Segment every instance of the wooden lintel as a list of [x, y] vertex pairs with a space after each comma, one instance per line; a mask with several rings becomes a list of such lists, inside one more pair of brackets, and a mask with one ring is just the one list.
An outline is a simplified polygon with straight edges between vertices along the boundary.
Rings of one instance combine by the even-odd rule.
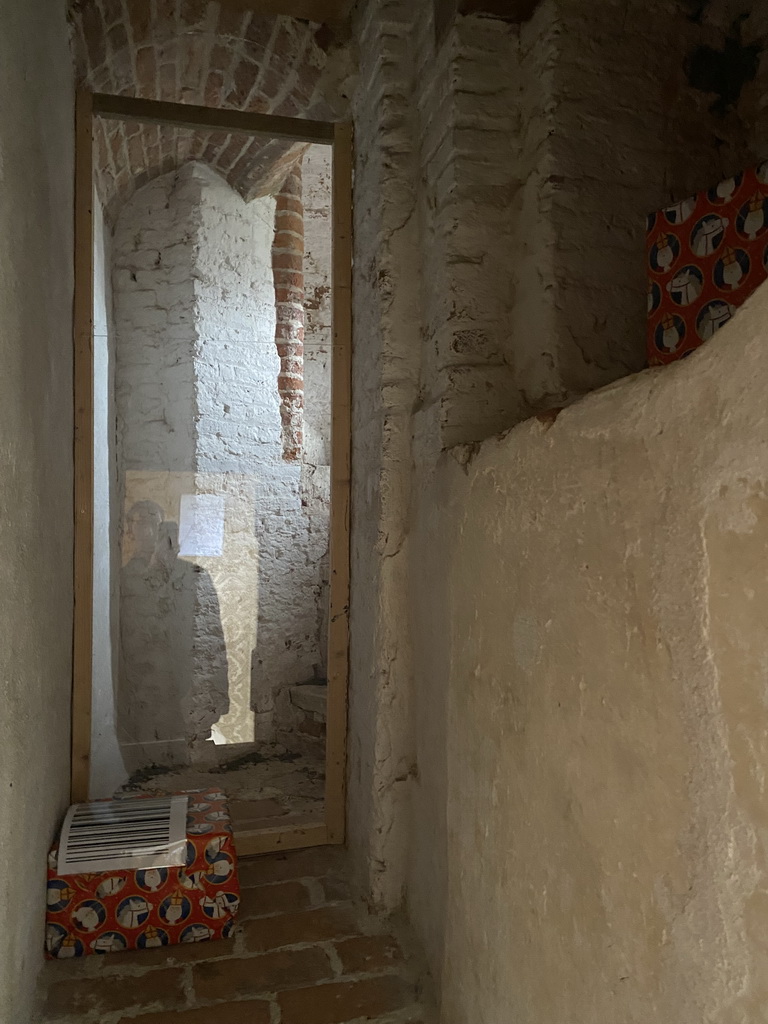
[[248, 135], [259, 135], [302, 142], [332, 144], [334, 137], [335, 125], [331, 122], [316, 121], [234, 110], [97, 93], [92, 98], [94, 114], [108, 119], [129, 120], [201, 130], [213, 130]]

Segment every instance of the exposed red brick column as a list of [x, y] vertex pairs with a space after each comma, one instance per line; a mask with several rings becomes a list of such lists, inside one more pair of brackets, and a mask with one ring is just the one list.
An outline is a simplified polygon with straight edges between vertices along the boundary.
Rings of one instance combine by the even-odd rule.
[[283, 458], [288, 461], [295, 461], [301, 457], [303, 446], [304, 386], [303, 374], [304, 334], [305, 329], [303, 261], [304, 253], [304, 233], [301, 167], [299, 163], [287, 176], [276, 198], [275, 229], [272, 256], [276, 303], [276, 343], [280, 361], [278, 380], [283, 439]]

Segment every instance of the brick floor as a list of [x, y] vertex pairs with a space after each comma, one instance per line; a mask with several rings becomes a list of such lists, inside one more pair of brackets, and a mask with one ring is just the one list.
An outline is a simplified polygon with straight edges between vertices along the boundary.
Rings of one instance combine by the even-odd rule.
[[46, 964], [43, 975], [47, 995], [46, 1010], [40, 1024], [363, 1024], [428, 1024], [432, 1019], [420, 1003], [419, 969], [387, 927], [350, 898], [341, 851], [329, 847], [256, 858], [241, 862], [242, 903], [238, 925], [231, 940], [99, 956]]

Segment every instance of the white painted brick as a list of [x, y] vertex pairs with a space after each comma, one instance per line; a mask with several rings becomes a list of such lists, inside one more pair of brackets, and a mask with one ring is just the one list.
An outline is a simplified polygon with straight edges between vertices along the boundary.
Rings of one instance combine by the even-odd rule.
[[[327, 583], [328, 488], [308, 482], [312, 519], [303, 503], [302, 465], [284, 463], [277, 382], [280, 363], [275, 344], [275, 306], [271, 264], [274, 200], [267, 197], [245, 204], [217, 174], [195, 164], [152, 182], [125, 204], [116, 226], [114, 287], [117, 338], [117, 394], [121, 477], [127, 505], [144, 497], [163, 506], [167, 521], [178, 523], [180, 493], [225, 493], [227, 518], [223, 557], [196, 557], [204, 575], [179, 577], [182, 597], [190, 585], [196, 620], [172, 666], [160, 652], [181, 634], [179, 594], [166, 605], [171, 611], [152, 618], [151, 642], [143, 643], [141, 669], [124, 663], [122, 682], [154, 693], [161, 672], [172, 673], [177, 710], [145, 725], [199, 757], [211, 724], [232, 742], [270, 737], [276, 696], [282, 688], [324, 674], [325, 640], [322, 631]], [[311, 461], [327, 459], [329, 400], [328, 319], [325, 299], [311, 363], [318, 368], [308, 383], [316, 442]], [[136, 600], [123, 614], [124, 653], [137, 650], [133, 634], [148, 622]], [[319, 288], [329, 269], [328, 252], [318, 242], [312, 270]], [[316, 198], [319, 207], [328, 196], [326, 179]], [[222, 662], [222, 638], [226, 645], [230, 676]], [[172, 244], [158, 249], [158, 236], [170, 238]], [[224, 632], [217, 626], [217, 592]]]

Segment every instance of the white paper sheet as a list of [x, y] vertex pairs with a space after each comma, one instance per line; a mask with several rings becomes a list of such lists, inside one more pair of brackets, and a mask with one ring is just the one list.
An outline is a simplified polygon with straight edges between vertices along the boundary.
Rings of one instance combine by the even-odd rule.
[[204, 556], [221, 556], [223, 548], [225, 505], [225, 495], [199, 494], [185, 494], [181, 496], [179, 531], [179, 555], [197, 557]]

